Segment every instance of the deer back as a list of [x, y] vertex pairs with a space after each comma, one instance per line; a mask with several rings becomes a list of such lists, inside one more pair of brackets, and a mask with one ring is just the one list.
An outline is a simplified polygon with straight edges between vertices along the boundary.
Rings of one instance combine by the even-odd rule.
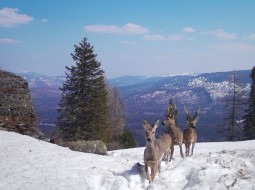
[[183, 138], [183, 134], [182, 130], [178, 127], [176, 125], [175, 116], [177, 115], [177, 111], [175, 109], [174, 111], [175, 107], [176, 106], [174, 106], [170, 104], [169, 105], [167, 111], [166, 119], [162, 122], [163, 125], [167, 127], [168, 127], [170, 133], [172, 133], [172, 135], [174, 138], [176, 142], [182, 142]]
[[171, 148], [173, 145], [173, 140], [171, 135], [169, 134], [163, 134], [158, 140], [161, 146], [161, 148], [163, 152], [164, 153], [168, 152]]

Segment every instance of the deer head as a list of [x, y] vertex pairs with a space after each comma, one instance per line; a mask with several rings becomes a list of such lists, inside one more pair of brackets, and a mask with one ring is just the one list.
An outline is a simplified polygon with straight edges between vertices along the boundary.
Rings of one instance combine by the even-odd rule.
[[143, 120], [143, 124], [145, 131], [145, 136], [146, 142], [150, 142], [156, 139], [155, 137], [155, 133], [157, 128], [159, 125], [159, 120], [158, 118], [152, 126], [145, 120]]
[[171, 126], [175, 124], [175, 117], [177, 114], [177, 110], [175, 110], [176, 107], [173, 103], [171, 98], [168, 106], [167, 109], [166, 119], [162, 122], [162, 124], [167, 126]]
[[198, 109], [195, 113], [194, 117], [191, 116], [189, 111], [187, 110], [185, 106], [184, 105], [184, 109], [186, 113], [186, 120], [189, 127], [196, 128], [196, 125], [199, 119], [200, 106]]
[[170, 114], [175, 112], [173, 111], [177, 108], [176, 107], [171, 98], [170, 99], [167, 111], [169, 115]]

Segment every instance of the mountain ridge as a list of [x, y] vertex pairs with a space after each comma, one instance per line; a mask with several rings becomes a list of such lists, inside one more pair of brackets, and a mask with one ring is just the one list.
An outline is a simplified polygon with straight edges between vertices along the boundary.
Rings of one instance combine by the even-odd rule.
[[[220, 122], [224, 119], [222, 101], [226, 97], [230, 95], [231, 91], [231, 85], [229, 78], [233, 75], [233, 71], [227, 72], [217, 72], [188, 75], [162, 76], [149, 77], [143, 76], [125, 76], [112, 79], [109, 79], [109, 84], [118, 87], [122, 98], [125, 104], [126, 127], [134, 133], [138, 142], [139, 146], [143, 145], [143, 129], [140, 121], [144, 118], [152, 122], [157, 118], [163, 120], [170, 97], [172, 98], [177, 107], [179, 124], [182, 129], [186, 128], [185, 113], [182, 106], [186, 106], [192, 113], [199, 107], [201, 107], [201, 116], [198, 125], [199, 141], [222, 141], [225, 137], [225, 133], [218, 134]], [[52, 129], [51, 125], [55, 123], [57, 115], [56, 109], [61, 96], [60, 88], [66, 78], [62, 76], [54, 77], [49, 77], [44, 75], [28, 76], [21, 74], [21, 76], [25, 77], [28, 81], [31, 92], [40, 121], [46, 125], [39, 126], [50, 135]], [[250, 74], [251, 70], [235, 71], [237, 76], [239, 76], [245, 96], [248, 96], [250, 85]], [[159, 131], [162, 133], [165, 129], [161, 125]], [[44, 128], [49, 125], [47, 130]]]

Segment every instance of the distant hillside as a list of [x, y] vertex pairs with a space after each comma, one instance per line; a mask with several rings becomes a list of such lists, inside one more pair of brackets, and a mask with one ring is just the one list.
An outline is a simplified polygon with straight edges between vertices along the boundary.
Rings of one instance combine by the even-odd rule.
[[[178, 121], [179, 125], [182, 129], [186, 128], [186, 124], [185, 115], [183, 107], [186, 106], [191, 112], [195, 112], [199, 106], [201, 108], [200, 118], [197, 129], [199, 136], [199, 141], [219, 141], [224, 140], [225, 134], [219, 132], [224, 116], [223, 114], [222, 99], [228, 96], [231, 92], [231, 85], [228, 80], [232, 73], [233, 72], [221, 72], [217, 73], [209, 73], [196, 75], [184, 75], [168, 77], [163, 77], [159, 80], [153, 82], [151, 81], [147, 83], [145, 82], [134, 85], [119, 87], [126, 104], [127, 126], [136, 133], [138, 139], [140, 144], [144, 144], [143, 130], [141, 120], [144, 118], [148, 119], [150, 122], [154, 122], [158, 118], [162, 121], [170, 98], [173, 99], [177, 107], [178, 113]], [[237, 71], [237, 74], [243, 84], [243, 90], [246, 96], [249, 94], [249, 77], [250, 71]], [[159, 126], [162, 131], [164, 126]]]
[[39, 127], [46, 135], [50, 135], [54, 129], [55, 127], [55, 123], [57, 115], [57, 111], [56, 110], [61, 96], [61, 92], [59, 89], [62, 85], [65, 80], [65, 76], [46, 76], [41, 74], [30, 72], [25, 72], [21, 73], [17, 73], [28, 81], [31, 94], [35, 106], [37, 117], [38, 117]]
[[[140, 146], [144, 144], [143, 130], [141, 122], [143, 118], [151, 122], [157, 119], [163, 120], [170, 97], [175, 102], [178, 112], [178, 121], [179, 125], [183, 130], [186, 126], [185, 117], [183, 107], [185, 106], [192, 112], [196, 111], [197, 107], [201, 107], [201, 111], [200, 118], [197, 129], [198, 131], [199, 141], [220, 141], [224, 140], [224, 133], [219, 133], [220, 125], [224, 117], [222, 107], [222, 99], [228, 96], [231, 92], [231, 85], [228, 81], [233, 72], [218, 72], [214, 73], [194, 74], [189, 75], [163, 76], [148, 77], [140, 76], [128, 76], [110, 79], [109, 83], [114, 86], [118, 86], [120, 90], [123, 101], [124, 100], [126, 108], [126, 127], [133, 131]], [[29, 84], [31, 92], [35, 105], [38, 116], [41, 120], [40, 127], [43, 131], [49, 134], [53, 129], [57, 114], [56, 110], [61, 94], [58, 88], [62, 86], [65, 77], [52, 77], [31, 73], [22, 73], [21, 76], [25, 77]], [[250, 70], [235, 71], [243, 85], [242, 89], [247, 97], [249, 92], [250, 82], [249, 74]], [[159, 133], [164, 130], [163, 126], [160, 127]]]

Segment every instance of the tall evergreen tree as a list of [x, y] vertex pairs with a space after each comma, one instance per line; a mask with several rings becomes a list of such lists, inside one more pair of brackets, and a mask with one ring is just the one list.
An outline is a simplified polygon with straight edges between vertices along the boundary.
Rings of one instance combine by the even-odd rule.
[[101, 64], [96, 59], [97, 55], [93, 53], [93, 48], [85, 37], [78, 45], [74, 45], [75, 50], [71, 55], [76, 64], [70, 67], [66, 67], [66, 80], [60, 89], [62, 92], [62, 97], [60, 101], [58, 110], [59, 116], [58, 115], [57, 125], [61, 138], [66, 141], [73, 140], [101, 140], [106, 141], [108, 136], [107, 125], [108, 124], [107, 93], [106, 85], [104, 79], [104, 71], [100, 68]]
[[242, 119], [244, 101], [243, 94], [242, 85], [238, 76], [237, 75], [236, 71], [233, 71], [233, 73], [230, 77], [229, 82], [230, 91], [229, 93], [230, 95], [224, 99], [223, 98], [223, 103], [224, 111], [226, 116], [224, 119], [223, 127], [226, 129], [224, 129], [227, 133], [227, 140], [232, 141], [237, 141], [242, 139], [241, 121]]
[[251, 80], [251, 84], [250, 93], [248, 100], [248, 107], [246, 111], [246, 113], [244, 117], [244, 132], [246, 139], [255, 139], [255, 66], [254, 66], [251, 72], [250, 76]]

